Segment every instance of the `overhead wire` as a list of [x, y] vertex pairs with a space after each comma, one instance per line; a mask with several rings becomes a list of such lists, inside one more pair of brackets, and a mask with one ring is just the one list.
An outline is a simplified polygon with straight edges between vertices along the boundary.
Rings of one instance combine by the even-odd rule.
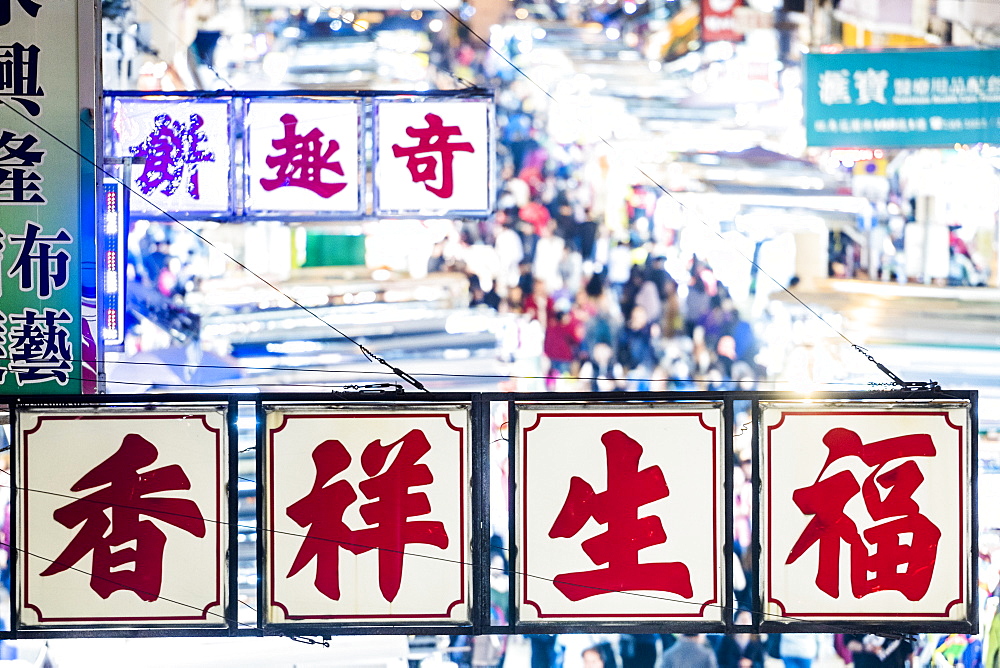
[[[249, 525], [196, 515], [158, 510], [159, 515], [169, 515], [185, 519], [198, 519], [224, 528], [251, 529], [257, 532], [332, 544], [346, 548], [359, 548], [365, 551], [375, 550], [454, 565], [472, 568], [476, 565], [471, 562], [356, 542], [290, 531], [259, 527], [256, 523]], [[659, 594], [633, 590], [621, 590], [592, 585], [574, 585], [599, 592], [598, 594], [611, 593], [651, 600], [725, 610], [732, 610], [734, 606], [719, 604], [705, 604]], [[0, 545], [5, 545], [10, 549], [16, 549], [30, 556], [118, 585], [135, 593], [152, 594], [106, 576], [97, 574], [51, 558], [28, 552], [22, 548], [0, 541]], [[90, 499], [85, 496], [77, 496], [43, 490], [0, 484], [13, 490], [54, 496], [72, 500], [90, 502], [103, 507], [143, 511], [142, 507]], [[808, 622], [818, 630], [844, 631], [849, 625], [818, 622], [781, 614], [749, 611], [757, 617], [786, 622]], [[559, 576], [549, 577], [524, 572], [510, 567], [509, 560], [506, 568], [489, 565], [489, 571], [499, 571], [509, 576], [526, 578], [554, 584]], [[246, 628], [257, 628], [257, 624], [229, 619], [226, 615], [219, 613], [209, 613]], [[205, 606], [194, 604], [189, 604], [161, 595], [165, 601], [202, 611]], [[484, 632], [491, 632], [510, 626], [506, 624], [493, 624]], [[906, 638], [905, 634], [879, 633], [887, 638]], [[10, 476], [10, 472], [0, 468], [0, 473]], [[255, 611], [253, 607], [240, 600], [242, 604]], [[860, 628], [854, 629], [865, 632], [869, 629]]]
[[[863, 348], [852, 341], [831, 323], [820, 315], [787, 287], [775, 278], [755, 261], [744, 253], [716, 229], [703, 220], [699, 214], [684, 203], [673, 193], [639, 166], [631, 165], [654, 186], [723, 242], [728, 243], [737, 254], [809, 312], [823, 322], [847, 343], [851, 348], [864, 355], [871, 361], [897, 385], [903, 387], [924, 385], [921, 383], [907, 383], [883, 365], [879, 363]], [[544, 95], [557, 104], [561, 104], [551, 91], [537, 82], [521, 68], [516, 65], [505, 55], [496, 49], [488, 40], [481, 36], [459, 15], [444, 5], [438, 0], [433, 0], [438, 6], [492, 52], [501, 59]], [[599, 132], [595, 134], [603, 144], [616, 154], [619, 150], [604, 136]]]
[[139, 197], [159, 211], [173, 222], [183, 228], [227, 258], [256, 279], [326, 326], [340, 336], [355, 345], [366, 358], [387, 367], [395, 374], [417, 389], [427, 391], [419, 380], [374, 353], [359, 341], [345, 333], [313, 310], [286, 293], [272, 282], [224, 250], [193, 228], [187, 225], [174, 215], [158, 206], [157, 204], [140, 192], [136, 191], [112, 173], [37, 122], [12, 106], [5, 100], [0, 99], [0, 103], [34, 126], [99, 171], [128, 189], [131, 194]]

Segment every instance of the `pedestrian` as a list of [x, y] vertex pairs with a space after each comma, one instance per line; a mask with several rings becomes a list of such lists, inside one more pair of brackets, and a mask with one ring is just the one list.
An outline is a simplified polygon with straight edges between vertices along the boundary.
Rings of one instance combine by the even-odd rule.
[[814, 659], [818, 658], [820, 646], [818, 634], [809, 633], [787, 633], [780, 636], [780, 654], [786, 668], [810, 668]]
[[705, 645], [703, 637], [699, 634], [683, 634], [673, 646], [663, 654], [659, 668], [718, 668], [718, 663], [714, 652]]

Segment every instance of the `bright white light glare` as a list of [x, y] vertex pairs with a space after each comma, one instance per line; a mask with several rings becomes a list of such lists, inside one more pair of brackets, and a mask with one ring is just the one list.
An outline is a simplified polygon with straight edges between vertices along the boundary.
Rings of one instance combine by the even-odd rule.
[[372, 278], [377, 281], [381, 281], [390, 279], [392, 275], [390, 271], [386, 269], [377, 269], [372, 272]]
[[612, 41], [618, 40], [621, 34], [618, 29], [613, 27], [609, 27], [605, 33], [608, 39]]
[[630, 15], [635, 13], [637, 9], [636, 3], [631, 2], [625, 2], [623, 5], [623, 9], [625, 13]]
[[256, 430], [257, 422], [256, 416], [250, 415], [248, 416], [242, 416], [237, 418], [236, 423], [237, 429], [247, 431]]
[[437, 33], [441, 31], [444, 26], [444, 22], [440, 19], [434, 19], [429, 22], [428, 27], [431, 32]]

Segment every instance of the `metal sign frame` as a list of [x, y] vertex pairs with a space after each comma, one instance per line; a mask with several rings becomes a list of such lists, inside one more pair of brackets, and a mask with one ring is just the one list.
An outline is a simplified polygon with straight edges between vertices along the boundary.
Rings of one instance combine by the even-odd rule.
[[[229, 172], [228, 210], [196, 211], [156, 210], [156, 205], [142, 200], [140, 210], [127, 212], [130, 218], [149, 220], [212, 220], [222, 222], [239, 222], [280, 219], [295, 222], [328, 221], [365, 221], [377, 219], [427, 219], [460, 216], [482, 219], [490, 214], [495, 196], [492, 189], [496, 122], [492, 107], [487, 113], [486, 139], [488, 143], [488, 200], [482, 209], [470, 210], [384, 211], [378, 208], [376, 175], [372, 173], [373, 143], [372, 130], [376, 107], [379, 102], [444, 102], [459, 103], [469, 101], [492, 103], [495, 93], [481, 87], [458, 90], [408, 91], [353, 90], [320, 91], [316, 90], [258, 91], [158, 91], [154, 94], [142, 91], [117, 90], [104, 92], [105, 108], [104, 127], [108, 145], [126, 154], [129, 147], [119, 143], [115, 128], [115, 108], [121, 104], [186, 102], [225, 104], [230, 121], [227, 164]], [[358, 206], [353, 210], [310, 211], [306, 209], [287, 211], [255, 206], [249, 199], [251, 175], [248, 170], [250, 143], [244, 131], [253, 131], [248, 124], [252, 102], [318, 102], [339, 100], [356, 102], [359, 106], [358, 133]], [[105, 156], [107, 164], [120, 163], [133, 155]], [[147, 199], [139, 193], [132, 201]]]
[[[228, 407], [228, 477], [237, 482], [240, 447], [237, 419], [240, 407], [254, 410], [257, 477], [256, 493], [263, 494], [260, 472], [264, 449], [263, 410], [267, 403], [294, 403], [392, 409], [398, 406], [467, 405], [470, 411], [471, 471], [471, 606], [469, 623], [454, 624], [418, 623], [367, 624], [355, 623], [284, 625], [266, 625], [259, 592], [256, 621], [239, 623], [237, 568], [237, 485], [231, 483], [228, 492], [230, 524], [227, 558], [229, 590], [226, 628], [149, 628], [106, 626], [100, 628], [18, 629], [15, 619], [13, 630], [0, 632], [0, 639], [82, 637], [236, 636], [441, 634], [447, 635], [608, 632], [613, 633], [815, 631], [819, 622], [770, 623], [766, 618], [759, 579], [754, 581], [753, 624], [737, 625], [733, 620], [733, 456], [735, 402], [751, 403], [753, 512], [752, 573], [761, 576], [761, 468], [759, 423], [762, 402], [795, 402], [806, 398], [791, 392], [735, 391], [568, 393], [510, 393], [496, 392], [382, 393], [333, 391], [309, 393], [192, 393], [188, 394], [0, 396], [0, 403], [11, 415], [14, 427], [21, 408], [116, 406], [114, 407], [206, 403]], [[518, 589], [515, 492], [518, 482], [510, 475], [506, 492], [511, 510], [507, 518], [510, 536], [508, 578], [510, 597], [505, 624], [490, 620], [490, 480], [489, 471], [491, 406], [505, 402], [508, 415], [506, 434], [508, 458], [516, 460], [517, 408], [527, 404], [597, 406], [721, 402], [724, 416], [723, 468], [725, 525], [721, 559], [724, 586], [721, 622], [637, 621], [603, 623], [579, 622], [527, 623], [518, 619], [515, 602]], [[812, 401], [846, 402], [899, 401], [924, 403], [943, 400], [969, 403], [969, 430], [968, 533], [970, 541], [963, 566], [969, 574], [975, 574], [977, 547], [978, 390], [943, 391], [930, 389], [815, 393], [807, 398]], [[837, 630], [881, 633], [955, 632], [974, 633], [979, 626], [974, 576], [965, 581], [964, 619], [922, 621], [838, 620], [821, 622], [824, 631]], [[259, 574], [264, 555], [262, 504], [256, 504], [257, 568]], [[17, 582], [12, 582], [11, 612], [16, 613]], [[11, 461], [11, 473], [17, 481], [19, 461], [16, 455]], [[16, 489], [12, 496], [12, 514], [19, 513]], [[13, 429], [12, 453], [18, 452], [17, 429]], [[14, 549], [11, 556], [15, 563], [19, 556]]]

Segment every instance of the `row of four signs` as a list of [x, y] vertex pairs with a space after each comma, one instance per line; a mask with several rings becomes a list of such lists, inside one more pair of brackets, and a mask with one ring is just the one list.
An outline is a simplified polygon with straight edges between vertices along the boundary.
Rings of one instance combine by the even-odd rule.
[[[391, 216], [485, 215], [492, 209], [493, 99], [472, 95], [454, 99], [401, 96], [323, 99], [290, 97], [204, 99], [111, 97], [106, 106], [112, 159], [134, 161], [130, 171], [131, 213], [154, 218], [166, 215], [227, 216], [239, 213], [247, 216], [292, 215], [356, 218], [367, 207], [367, 152], [371, 149], [374, 215]], [[242, 155], [237, 156], [237, 138], [242, 138]]]
[[[722, 403], [628, 405], [521, 405], [516, 416], [516, 516], [513, 611], [519, 623], [604, 627], [642, 621], [719, 628], [733, 597], [725, 574], [733, 559], [726, 550], [725, 433]], [[847, 404], [790, 402], [762, 404], [761, 453], [762, 594], [766, 621], [915, 622], [931, 628], [966, 628], [976, 616], [971, 587], [973, 428], [969, 401]], [[234, 614], [227, 573], [232, 523], [226, 488], [229, 469], [225, 410], [203, 405], [136, 410], [24, 410], [17, 417], [17, 628], [110, 626], [151, 627], [232, 627]], [[473, 568], [472, 475], [473, 446], [468, 405], [412, 405], [387, 408], [267, 405], [261, 479], [262, 555], [259, 624], [337, 626], [469, 625], [473, 610]]]

